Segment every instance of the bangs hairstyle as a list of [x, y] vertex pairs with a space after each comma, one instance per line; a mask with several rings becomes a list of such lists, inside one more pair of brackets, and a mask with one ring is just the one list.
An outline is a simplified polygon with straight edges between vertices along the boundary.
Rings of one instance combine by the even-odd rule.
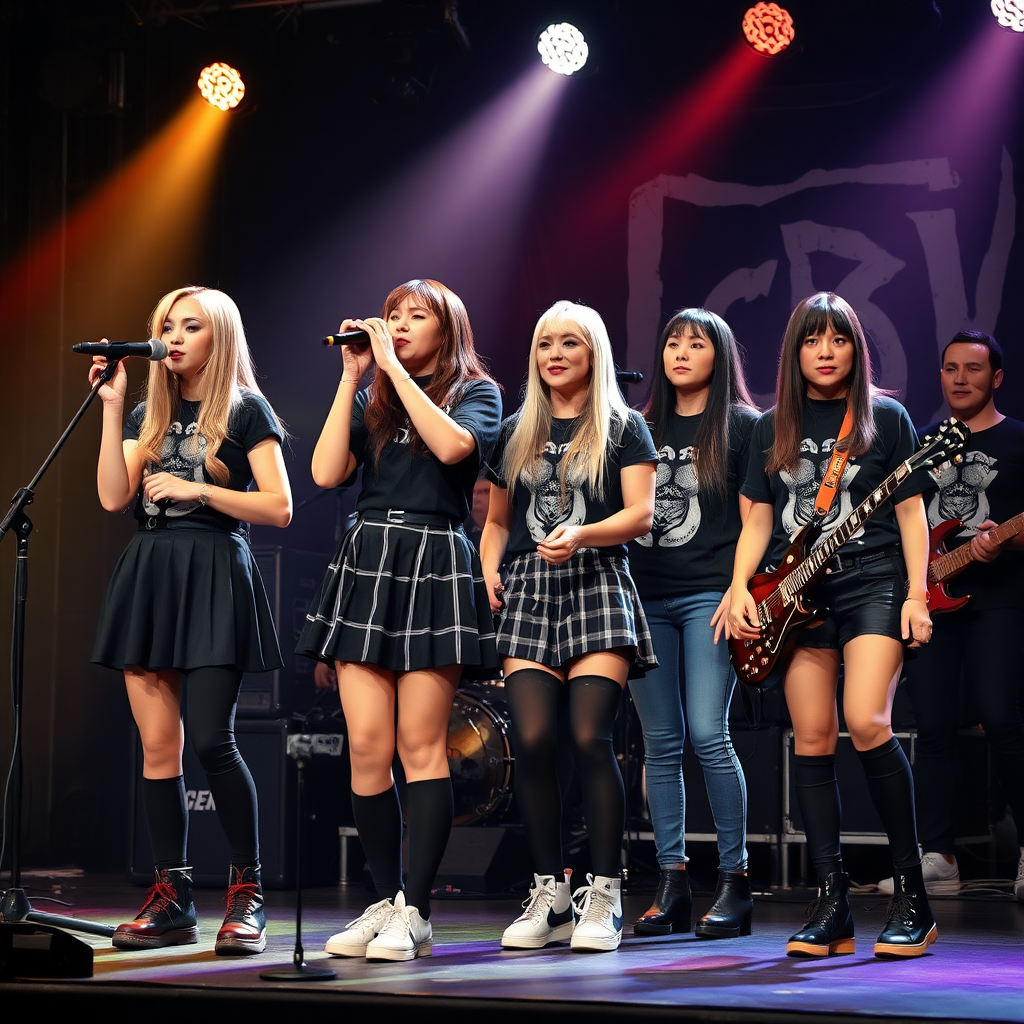
[[821, 334], [828, 328], [850, 340], [854, 349], [854, 358], [849, 379], [848, 406], [852, 411], [853, 421], [850, 435], [836, 446], [854, 456], [863, 455], [870, 447], [876, 435], [871, 404], [875, 395], [883, 392], [874, 386], [872, 365], [865, 335], [858, 315], [846, 300], [832, 292], [819, 292], [803, 300], [792, 313], [784, 337], [778, 366], [775, 438], [766, 463], [767, 472], [775, 473], [783, 469], [793, 470], [799, 463], [806, 381], [801, 372], [799, 354], [804, 341], [809, 337]]
[[[228, 467], [216, 456], [226, 438], [231, 411], [240, 403], [244, 392], [261, 395], [239, 310], [231, 297], [218, 290], [195, 285], [172, 290], [161, 298], [152, 312], [148, 325], [150, 338], [163, 338], [164, 325], [174, 304], [181, 298], [193, 298], [212, 329], [212, 346], [209, 360], [201, 370], [202, 394], [196, 429], [207, 439], [205, 466], [208, 476], [219, 485], [225, 485], [231, 476]], [[172, 420], [178, 413], [180, 400], [180, 378], [161, 361], [151, 361], [145, 392], [145, 412], [137, 446], [149, 464], [159, 464], [164, 439]], [[287, 436], [281, 423], [277, 422], [282, 438]]]
[[676, 389], [665, 372], [664, 353], [670, 339], [685, 336], [688, 327], [712, 345], [714, 352], [713, 372], [709, 383], [706, 406], [696, 435], [694, 460], [701, 492], [717, 502], [725, 501], [727, 485], [730, 414], [735, 405], [757, 411], [747, 387], [740, 350], [732, 329], [720, 316], [704, 308], [691, 307], [677, 311], [666, 324], [656, 350], [650, 395], [642, 411], [652, 431], [656, 447], [660, 449], [668, 430], [675, 407]]
[[[386, 298], [381, 315], [385, 322], [404, 299], [411, 296], [434, 315], [438, 323], [441, 342], [431, 380], [423, 390], [436, 406], [443, 409], [454, 404], [465, 384], [473, 380], [487, 380], [495, 383], [475, 350], [473, 334], [466, 308], [459, 296], [437, 280], [415, 279], [395, 287]], [[365, 421], [369, 432], [371, 454], [375, 465], [387, 444], [403, 429], [408, 430], [411, 449], [421, 455], [427, 455], [427, 449], [408, 416], [388, 375], [375, 369], [373, 379], [369, 387]]]
[[586, 484], [594, 497], [603, 497], [606, 484], [607, 451], [609, 443], [620, 441], [630, 411], [616, 382], [613, 356], [606, 326], [598, 313], [588, 306], [561, 300], [553, 305], [540, 317], [534, 332], [530, 353], [526, 391], [503, 461], [503, 476], [510, 486], [539, 459], [543, 448], [550, 441], [552, 416], [550, 390], [541, 377], [538, 366], [538, 347], [541, 337], [555, 330], [576, 333], [590, 349], [591, 373], [586, 402], [571, 442], [561, 461], [560, 478], [562, 492]]

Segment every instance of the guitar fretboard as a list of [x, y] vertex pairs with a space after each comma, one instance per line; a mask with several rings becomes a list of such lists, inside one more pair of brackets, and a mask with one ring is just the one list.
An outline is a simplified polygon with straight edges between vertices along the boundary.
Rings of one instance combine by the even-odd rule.
[[[928, 566], [928, 578], [930, 583], [935, 584], [951, 577], [964, 570], [973, 560], [971, 553], [971, 546], [968, 542], [933, 560]], [[1021, 513], [988, 532], [999, 545], [1015, 536], [1024, 528], [1024, 513]]]
[[829, 560], [864, 524], [895, 491], [913, 470], [908, 459], [903, 463], [852, 512], [801, 564], [780, 583], [778, 589], [787, 603], [795, 601], [801, 593], [823, 570]]

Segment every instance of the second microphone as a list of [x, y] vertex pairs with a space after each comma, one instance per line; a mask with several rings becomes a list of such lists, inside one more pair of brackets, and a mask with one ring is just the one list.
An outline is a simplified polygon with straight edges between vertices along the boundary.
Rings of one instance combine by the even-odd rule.
[[337, 334], [325, 336], [322, 343], [326, 346], [348, 345], [357, 348], [366, 348], [370, 343], [370, 337], [367, 332], [359, 329], [354, 329]]

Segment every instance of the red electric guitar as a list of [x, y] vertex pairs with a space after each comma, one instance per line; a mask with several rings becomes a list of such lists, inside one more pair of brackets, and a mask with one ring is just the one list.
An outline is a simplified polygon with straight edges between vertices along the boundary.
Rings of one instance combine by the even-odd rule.
[[822, 529], [821, 521], [816, 518], [796, 532], [778, 568], [770, 572], [756, 574], [749, 581], [748, 590], [756, 601], [760, 634], [757, 639], [730, 638], [728, 642], [732, 661], [739, 680], [746, 685], [764, 687], [776, 678], [793, 646], [798, 630], [821, 624], [825, 616], [804, 600], [805, 591], [824, 574], [829, 561], [913, 472], [959, 458], [970, 437], [970, 429], [954, 417], [943, 422], [911, 458], [902, 463], [812, 551]]
[[[957, 518], [939, 523], [930, 533], [930, 557], [928, 569], [929, 610], [931, 614], [954, 611], [964, 606], [970, 600], [970, 594], [959, 598], [951, 596], [945, 586], [945, 582], [966, 569], [974, 560], [969, 541], [948, 552], [945, 543], [946, 537], [963, 527], [963, 522]], [[1001, 545], [1024, 530], [1024, 511], [987, 532]]]

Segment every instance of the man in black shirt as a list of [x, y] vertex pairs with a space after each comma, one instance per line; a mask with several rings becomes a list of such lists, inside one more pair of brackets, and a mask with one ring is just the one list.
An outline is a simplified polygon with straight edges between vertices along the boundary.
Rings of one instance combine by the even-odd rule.
[[[933, 486], [925, 494], [930, 529], [950, 519], [964, 523], [956, 542], [970, 544], [968, 566], [939, 590], [931, 586], [932, 641], [906, 663], [906, 677], [918, 729], [914, 769], [918, 828], [927, 891], [932, 894], [956, 894], [960, 888], [959, 870], [954, 854], [954, 800], [956, 772], [956, 736], [960, 720], [960, 684], [990, 746], [995, 771], [1012, 814], [1022, 852], [1013, 892], [1024, 903], [1024, 674], [1020, 670], [1015, 639], [1024, 607], [1024, 533], [1008, 522], [1024, 512], [1024, 424], [997, 411], [993, 396], [1003, 380], [1002, 351], [995, 339], [979, 331], [961, 331], [943, 351], [941, 370], [942, 391], [953, 415], [971, 429], [970, 446], [959, 463], [947, 463], [930, 471]], [[879, 882], [881, 892], [892, 892], [892, 878]]]

